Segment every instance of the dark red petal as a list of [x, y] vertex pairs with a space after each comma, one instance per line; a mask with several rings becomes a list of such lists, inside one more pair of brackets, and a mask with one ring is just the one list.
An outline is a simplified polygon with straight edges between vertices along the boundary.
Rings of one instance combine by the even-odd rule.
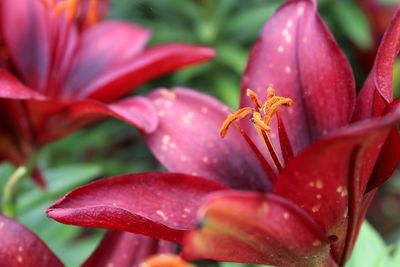
[[381, 115], [386, 106], [393, 100], [392, 91], [393, 66], [400, 49], [400, 9], [394, 17], [391, 23], [387, 29], [379, 47], [373, 67], [358, 97], [356, 109], [353, 118], [354, 121]]
[[288, 163], [275, 186], [274, 192], [295, 202], [309, 213], [330, 235], [338, 236], [336, 259], [339, 260], [346, 236], [346, 226], [349, 219], [353, 220], [359, 208], [369, 179], [375, 163], [385, 140], [394, 124], [400, 119], [400, 109], [380, 120], [366, 121], [340, 131], [329, 137], [315, 143], [306, 149]]
[[46, 245], [38, 237], [25, 227], [19, 224], [19, 223], [0, 214], [0, 238], [1, 242], [0, 251], [0, 260], [1, 266], [14, 267], [36, 266], [47, 267], [60, 267], [64, 266], [61, 262]]
[[25, 82], [37, 90], [40, 90], [46, 86], [49, 70], [50, 58], [51, 50], [48, 21], [49, 17], [43, 5], [40, 1], [22, 0], [2, 0], [2, 4], [1, 25], [4, 36], [5, 43], [18, 70]]
[[[349, 123], [354, 108], [355, 96], [355, 85], [350, 65], [329, 31], [317, 13], [316, 4], [308, 0], [298, 0], [290, 1], [279, 9], [265, 25], [259, 39], [251, 52], [242, 83], [241, 107], [251, 105], [246, 95], [247, 87], [253, 90], [264, 100], [266, 96], [267, 87], [272, 86], [280, 96], [289, 97], [293, 100], [293, 105], [289, 108], [282, 107], [281, 115], [295, 153], [317, 138], [328, 133], [332, 130]], [[271, 137], [278, 148], [279, 147], [277, 126], [274, 120]]]
[[64, 98], [72, 98], [79, 95], [86, 95], [85, 88], [90, 87], [92, 82], [104, 76], [111, 75], [117, 69], [133, 62], [136, 58], [134, 57], [142, 51], [150, 35], [150, 31], [146, 29], [137, 26], [131, 23], [112, 21], [101, 23], [89, 28], [83, 35], [80, 42], [69, 73], [63, 85], [62, 94]]
[[88, 97], [108, 102], [128, 93], [133, 89], [152, 79], [190, 65], [197, 64], [208, 60], [214, 56], [214, 51], [209, 48], [183, 44], [166, 44], [157, 46], [147, 49], [127, 63], [114, 69], [91, 83], [81, 93], [80, 97]]
[[0, 98], [17, 99], [45, 99], [45, 96], [42, 95], [33, 90], [32, 89], [25, 86], [16, 78], [8, 72], [0, 69]]
[[186, 173], [211, 178], [235, 188], [261, 190], [265, 191], [271, 187], [268, 181], [259, 161], [237, 129], [233, 126], [223, 140], [219, 135], [219, 129], [229, 113], [228, 107], [214, 98], [190, 89], [178, 88], [173, 90], [159, 89], [148, 96], [154, 103], [158, 111], [159, 121], [157, 131], [145, 136], [147, 144], [158, 159], [169, 171]]
[[270, 194], [265, 195], [261, 194], [229, 191], [224, 191], [213, 195], [202, 207], [199, 211], [201, 223], [198, 228], [185, 237], [183, 248], [183, 257], [190, 259], [209, 259], [221, 261], [231, 261], [235, 262], [284, 266], [316, 266], [329, 260], [329, 246], [327, 237], [322, 229], [313, 221], [309, 215], [293, 203], [281, 197]]
[[[367, 190], [371, 190], [377, 187], [386, 181], [391, 176], [398, 165], [400, 158], [400, 134], [398, 128], [394, 127], [391, 132], [383, 147], [378, 159], [377, 163], [374, 168], [374, 170], [370, 179]], [[385, 111], [389, 113], [393, 110], [400, 107], [400, 98], [398, 98], [387, 107]]]
[[195, 214], [203, 198], [212, 192], [223, 189], [222, 185], [212, 181], [182, 174], [162, 173], [143, 173], [119, 176], [107, 179], [103, 179], [77, 189], [62, 197], [47, 209], [48, 216], [62, 223], [84, 226], [105, 228], [142, 234], [175, 242], [181, 242], [183, 233], [193, 228], [195, 224]]
[[98, 101], [88, 100], [83, 100], [69, 103], [55, 100], [41, 101], [29, 101], [26, 103], [32, 123], [35, 127], [37, 141], [43, 144], [62, 137], [86, 125], [111, 116], [131, 124], [146, 132], [151, 132], [156, 128], [158, 119], [156, 111], [153, 105], [147, 98], [141, 97], [132, 97], [107, 105]]
[[138, 267], [141, 262], [151, 256], [160, 253], [169, 253], [173, 252], [173, 244], [166, 241], [162, 241], [144, 236], [126, 232], [108, 231], [97, 248], [89, 258], [85, 262], [81, 267], [108, 267], [112, 266], [119, 267]]

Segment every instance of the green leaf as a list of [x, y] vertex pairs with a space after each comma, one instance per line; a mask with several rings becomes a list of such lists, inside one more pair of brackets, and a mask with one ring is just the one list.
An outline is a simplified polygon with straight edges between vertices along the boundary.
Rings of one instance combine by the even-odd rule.
[[400, 60], [396, 60], [393, 69], [393, 92], [394, 98], [396, 98], [400, 96]]
[[22, 212], [42, 203], [49, 200], [53, 200], [65, 193], [78, 186], [83, 185], [92, 180], [101, 173], [101, 169], [99, 165], [90, 164], [76, 164], [74, 165], [64, 166], [52, 169], [44, 170], [44, 175], [48, 183], [48, 188], [44, 191], [33, 186], [29, 181], [25, 184], [26, 192], [19, 196], [17, 210]]
[[367, 17], [355, 3], [350, 1], [336, 1], [332, 6], [332, 10], [335, 20], [340, 28], [347, 38], [351, 40], [355, 45], [364, 50], [367, 50], [371, 48], [373, 44], [373, 41], [369, 23]]
[[384, 266], [384, 259], [387, 255], [389, 251], [379, 233], [365, 220], [362, 226], [354, 249], [351, 257], [346, 266], [347, 267], [356, 267], [360, 266], [373, 267], [377, 267]]

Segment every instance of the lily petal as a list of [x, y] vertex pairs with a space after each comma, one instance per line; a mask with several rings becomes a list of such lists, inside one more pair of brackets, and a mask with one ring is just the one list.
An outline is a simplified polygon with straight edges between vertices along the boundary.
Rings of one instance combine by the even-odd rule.
[[[264, 100], [267, 93], [267, 87], [272, 86], [278, 95], [291, 98], [294, 104], [289, 108], [282, 110], [281, 115], [295, 153], [313, 141], [337, 128], [348, 124], [354, 109], [355, 99], [355, 84], [350, 66], [348, 62], [326, 26], [317, 13], [315, 1], [303, 0], [295, 0], [283, 5], [269, 20], [265, 25], [257, 42], [251, 52], [242, 83], [241, 100], [241, 106], [252, 106], [246, 95], [246, 88], [254, 90]], [[276, 122], [274, 122], [271, 137], [278, 136], [278, 132]], [[279, 147], [279, 142], [275, 140], [275, 144]]]
[[94, 100], [84, 100], [72, 102], [66, 102], [54, 100], [42, 101], [28, 101], [26, 104], [31, 115], [31, 119], [36, 128], [36, 137], [39, 143], [46, 143], [50, 141], [64, 136], [90, 123], [95, 122], [106, 117], [111, 116], [131, 124], [146, 132], [151, 132], [156, 128], [158, 120], [156, 111], [150, 101], [144, 97], [138, 96], [125, 99], [108, 105]]
[[173, 244], [165, 241], [158, 240], [144, 236], [126, 232], [108, 231], [97, 248], [89, 258], [85, 262], [81, 267], [107, 267], [111, 266], [126, 267], [138, 267], [141, 262], [151, 256], [160, 253], [172, 253]]
[[17, 68], [26, 83], [31, 85], [36, 90], [41, 90], [46, 86], [49, 70], [51, 47], [50, 42], [48, 18], [48, 14], [44, 6], [39, 1], [23, 0], [2, 0], [1, 17], [1, 25], [4, 37], [4, 41], [6, 44]]
[[179, 243], [184, 233], [195, 226], [195, 214], [203, 198], [211, 193], [225, 188], [224, 186], [209, 180], [183, 174], [161, 173], [142, 173], [140, 174], [133, 174], [103, 179], [77, 189], [64, 196], [50, 206], [47, 210], [48, 216], [62, 223], [91, 227], [105, 228], [142, 234]]
[[1, 265], [9, 267], [37, 266], [46, 267], [60, 267], [64, 266], [61, 262], [45, 244], [38, 237], [25, 227], [21, 225], [17, 222], [2, 215], [0, 215], [0, 241], [1, 239], [0, 253]]
[[241, 189], [251, 189], [265, 191], [271, 186], [256, 157], [238, 131], [233, 127], [223, 140], [219, 135], [219, 129], [229, 113], [229, 108], [214, 98], [190, 89], [176, 88], [172, 90], [162, 89], [152, 92], [149, 96], [158, 110], [159, 120], [158, 130], [144, 136], [147, 144], [157, 158], [169, 171], [186, 173], [211, 178], [231, 187]]
[[29, 88], [25, 86], [15, 77], [11, 74], [5, 70], [0, 69], [0, 98], [11, 99], [46, 99], [46, 97]]
[[91, 82], [88, 86], [81, 91], [80, 98], [86, 97], [108, 102], [120, 97], [128, 93], [133, 89], [152, 79], [190, 65], [197, 64], [211, 59], [214, 55], [214, 50], [204, 47], [182, 44], [167, 44], [160, 45], [147, 49], [137, 56], [130, 62], [121, 66]]
[[104, 76], [112, 74], [115, 69], [126, 65], [135, 60], [135, 56], [143, 50], [146, 43], [150, 36], [150, 31], [130, 23], [115, 21], [109, 22], [102, 22], [84, 32], [78, 47], [70, 72], [67, 76], [63, 85], [62, 94], [64, 98], [72, 98], [79, 95], [85, 94], [85, 88], [90, 87], [92, 82]]
[[[399, 129], [395, 126], [392, 130], [383, 147], [376, 165], [375, 164], [374, 170], [370, 179], [367, 190], [372, 190], [376, 188], [387, 180], [391, 176], [398, 165], [400, 158], [400, 153], [397, 152], [400, 151], [400, 136]], [[384, 113], [388, 113], [392, 112], [400, 107], [400, 98], [398, 98], [389, 104]]]
[[359, 214], [354, 214], [360, 207], [367, 184], [381, 148], [393, 126], [400, 118], [400, 109], [382, 119], [366, 121], [341, 130], [311, 145], [288, 163], [275, 186], [273, 193], [288, 198], [303, 208], [326, 230], [329, 235], [337, 237], [337, 257], [341, 254], [346, 236], [346, 226], [350, 218], [353, 222]]
[[393, 66], [400, 49], [400, 9], [396, 14], [388, 27], [379, 47], [373, 67], [357, 99], [357, 104], [353, 119], [355, 121], [381, 115], [385, 108], [393, 99], [392, 90]]
[[213, 194], [208, 201], [204, 204], [199, 212], [201, 222], [200, 226], [185, 237], [183, 249], [183, 257], [189, 259], [197, 259], [202, 258], [223, 261], [229, 261], [245, 263], [274, 265], [279, 266], [320, 266], [329, 259], [329, 246], [327, 238], [322, 229], [300, 208], [293, 203], [282, 198], [271, 194], [264, 195], [255, 193], [235, 192], [221, 191], [223, 192]]

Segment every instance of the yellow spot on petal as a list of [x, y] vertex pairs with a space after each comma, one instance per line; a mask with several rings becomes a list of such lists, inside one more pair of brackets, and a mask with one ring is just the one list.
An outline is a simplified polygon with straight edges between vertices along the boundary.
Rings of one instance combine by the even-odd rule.
[[158, 215], [165, 221], [169, 220], [168, 219], [164, 212], [160, 210], [157, 210], [156, 213]]
[[320, 210], [321, 205], [319, 204], [315, 205], [312, 207], [312, 212], [316, 213], [317, 212]]
[[322, 181], [318, 179], [318, 181], [317, 179], [315, 185], [317, 189], [322, 189], [324, 186]]
[[315, 247], [317, 247], [321, 245], [321, 241], [320, 240], [317, 240], [313, 241], [312, 245]]

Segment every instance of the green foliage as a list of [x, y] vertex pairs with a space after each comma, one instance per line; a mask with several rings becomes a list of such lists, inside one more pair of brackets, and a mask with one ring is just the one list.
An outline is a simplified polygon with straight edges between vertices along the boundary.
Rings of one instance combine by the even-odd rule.
[[365, 221], [362, 226], [361, 230], [351, 257], [346, 267], [356, 267], [360, 266], [371, 267], [395, 267], [400, 266], [400, 242], [397, 246], [395, 245], [391, 245], [387, 246], [379, 234], [369, 223]]

